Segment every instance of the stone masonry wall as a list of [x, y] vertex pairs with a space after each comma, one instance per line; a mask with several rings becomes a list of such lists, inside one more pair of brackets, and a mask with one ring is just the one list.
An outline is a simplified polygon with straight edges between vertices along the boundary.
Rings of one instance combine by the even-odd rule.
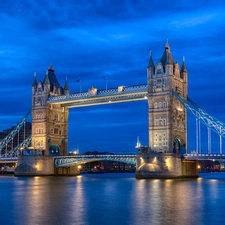
[[18, 161], [18, 165], [15, 170], [14, 173], [15, 176], [39, 176], [50, 175], [54, 175], [54, 158], [50, 156], [19, 156]]
[[186, 161], [183, 161], [180, 154], [166, 153], [140, 153], [142, 154], [137, 154], [136, 176], [137, 179], [148, 178], [146, 179], [157, 178], [164, 178], [162, 179], [169, 178], [190, 177], [198, 177], [197, 163], [193, 160], [191, 163]]

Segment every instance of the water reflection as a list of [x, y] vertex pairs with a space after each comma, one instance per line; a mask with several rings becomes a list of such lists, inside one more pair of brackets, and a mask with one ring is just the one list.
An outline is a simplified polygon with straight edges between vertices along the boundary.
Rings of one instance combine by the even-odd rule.
[[27, 224], [66, 224], [105, 224], [109, 225], [114, 224], [132, 225], [153, 224], [182, 224], [186, 225], [191, 224], [223, 224], [223, 210], [225, 206], [225, 174], [218, 179], [212, 176], [211, 178], [204, 174], [202, 179], [184, 180], [136, 180], [132, 174], [100, 174], [98, 175], [71, 177], [30, 177], [25, 178], [7, 177], [0, 177], [1, 189], [0, 196], [1, 202], [4, 202], [4, 207], [0, 207], [1, 224], [10, 224], [14, 225]]

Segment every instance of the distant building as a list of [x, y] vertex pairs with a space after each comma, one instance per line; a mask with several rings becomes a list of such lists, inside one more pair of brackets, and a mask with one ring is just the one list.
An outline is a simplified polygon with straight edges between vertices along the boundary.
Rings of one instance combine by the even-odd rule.
[[135, 165], [131, 164], [123, 163], [123, 162], [105, 161], [95, 161], [97, 162], [92, 162], [84, 164], [82, 169], [87, 171], [90, 172], [104, 172], [109, 173], [126, 172], [135, 172]]

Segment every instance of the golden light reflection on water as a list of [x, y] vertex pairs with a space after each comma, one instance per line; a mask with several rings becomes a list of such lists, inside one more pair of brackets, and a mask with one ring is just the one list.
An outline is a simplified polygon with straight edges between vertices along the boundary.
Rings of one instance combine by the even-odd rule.
[[[43, 221], [48, 221], [51, 216], [51, 220], [55, 223], [52, 224], [63, 224], [63, 216], [61, 212], [68, 208], [67, 213], [67, 220], [75, 224], [77, 219], [81, 220], [84, 215], [85, 207], [84, 209], [83, 202], [84, 200], [82, 184], [82, 176], [67, 178], [69, 177], [36, 177], [30, 178], [28, 185], [27, 193], [25, 196], [24, 202], [26, 202], [26, 205], [21, 207], [23, 211], [29, 212], [29, 216], [27, 216], [25, 224], [48, 224]], [[65, 180], [67, 181], [65, 185]]]
[[[222, 220], [224, 201], [223, 192], [225, 192], [225, 181], [213, 178], [209, 179], [203, 178], [195, 179], [157, 180], [159, 179], [147, 180], [137, 180], [133, 177], [119, 179], [106, 174], [101, 176], [93, 175], [94, 176], [60, 177], [44, 177], [22, 178], [16, 178], [16, 185], [12, 194], [13, 203], [12, 212], [17, 212], [17, 218], [22, 218], [20, 224], [102, 224], [119, 224], [132, 225], [161, 224], [165, 225], [170, 224], [176, 225], [203, 224], [212, 224], [211, 222], [215, 220]], [[213, 215], [219, 215], [214, 218]]]
[[[153, 224], [195, 224], [195, 219], [190, 217], [194, 212], [192, 201], [194, 201], [193, 195], [197, 197], [200, 202], [202, 198], [202, 187], [201, 182], [197, 182], [197, 187], [194, 189], [192, 185], [196, 180], [169, 180], [141, 180], [137, 182], [137, 187], [138, 191], [136, 192], [134, 197], [134, 201], [137, 205], [138, 212], [136, 213], [148, 218], [150, 213], [152, 221], [147, 221]], [[142, 224], [140, 217], [132, 217], [136, 224]]]
[[27, 195], [25, 196], [27, 197], [26, 201], [25, 201], [27, 205], [24, 207], [23, 205], [23, 210], [27, 210], [29, 213], [29, 217], [25, 218], [27, 219], [27, 224], [38, 224], [39, 220], [39, 218], [43, 218], [48, 215], [46, 215], [50, 206], [50, 205], [46, 199], [46, 195], [42, 193], [48, 188], [46, 185], [42, 186], [44, 183], [45, 178], [37, 176], [29, 179]]

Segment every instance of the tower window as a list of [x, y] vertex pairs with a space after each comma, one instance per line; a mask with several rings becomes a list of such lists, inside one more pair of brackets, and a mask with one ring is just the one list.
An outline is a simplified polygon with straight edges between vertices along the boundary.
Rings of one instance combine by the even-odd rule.
[[163, 125], [166, 125], [166, 119], [163, 120]]
[[158, 87], [161, 86], [161, 79], [158, 79], [157, 81], [157, 85]]
[[58, 114], [55, 114], [54, 118], [56, 122], [57, 121], [59, 120]]
[[56, 127], [54, 130], [54, 134], [59, 134], [59, 131]]
[[162, 72], [162, 70], [161, 69], [157, 69], [157, 74], [161, 74]]

